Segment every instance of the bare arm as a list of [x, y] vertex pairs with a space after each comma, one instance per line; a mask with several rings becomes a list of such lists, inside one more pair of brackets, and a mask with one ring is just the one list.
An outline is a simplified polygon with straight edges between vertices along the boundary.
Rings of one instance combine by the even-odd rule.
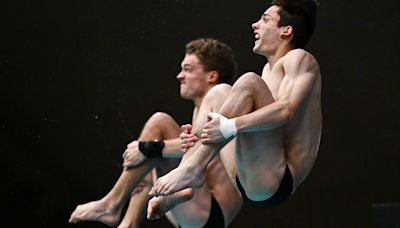
[[180, 158], [183, 156], [183, 152], [181, 150], [181, 140], [180, 138], [176, 138], [174, 139], [164, 140], [165, 145], [162, 152], [164, 158]]
[[[123, 163], [123, 167], [127, 168], [130, 167], [138, 165], [148, 158], [139, 150], [139, 141], [136, 140], [128, 144], [127, 148], [123, 154], [122, 156], [124, 160]], [[164, 140], [164, 146], [162, 152], [163, 157], [170, 158], [180, 158], [184, 155], [180, 149], [180, 144], [181, 140], [180, 138], [176, 138], [174, 139]]]
[[281, 83], [281, 84], [276, 101], [253, 112], [236, 118], [236, 126], [239, 132], [246, 132], [255, 131], [270, 130], [285, 124], [291, 119], [298, 108], [310, 93], [316, 79], [319, 74], [319, 69], [318, 64], [312, 55], [302, 50], [296, 50], [287, 54], [283, 64], [285, 75]]

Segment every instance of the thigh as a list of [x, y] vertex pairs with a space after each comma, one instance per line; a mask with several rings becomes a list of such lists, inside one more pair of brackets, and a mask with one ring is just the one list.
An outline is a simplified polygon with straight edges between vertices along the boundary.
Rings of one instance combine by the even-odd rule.
[[202, 227], [207, 221], [209, 217], [211, 209], [211, 193], [206, 184], [205, 184], [199, 188], [195, 188], [194, 191], [193, 198], [185, 202], [178, 205], [171, 210], [171, 214], [176, 221], [183, 227]]
[[226, 225], [230, 224], [240, 210], [242, 203], [242, 199], [240, 193], [236, 187], [234, 178], [236, 177], [236, 167], [234, 164], [234, 157], [232, 156], [234, 153], [233, 146], [229, 147], [230, 143], [224, 147], [220, 154], [215, 155], [211, 162], [208, 164], [206, 178], [206, 183], [219, 206], [223, 213], [224, 219]]
[[233, 117], [242, 115], [247, 114], [255, 110], [265, 106], [274, 102], [274, 99], [271, 92], [269, 88], [265, 82], [261, 77], [254, 73], [246, 73], [237, 80], [230, 91], [228, 97], [225, 101], [220, 109], [220, 113], [227, 117]]
[[162, 112], [156, 112], [147, 120], [140, 135], [140, 139], [146, 139], [144, 140], [153, 139], [164, 139], [162, 140], [177, 138], [181, 132], [180, 126], [178, 124], [173, 117], [166, 113]]
[[274, 130], [268, 131], [242, 133], [238, 135], [236, 141], [235, 154], [238, 177], [249, 198], [257, 201], [266, 199], [273, 195], [279, 186], [280, 180], [284, 173], [286, 163], [285, 152], [283, 146], [282, 127]]
[[234, 138], [222, 148], [219, 153], [220, 158], [224, 167], [233, 183], [235, 182], [236, 175], [237, 175], [236, 171], [235, 156], [235, 152], [236, 138]]

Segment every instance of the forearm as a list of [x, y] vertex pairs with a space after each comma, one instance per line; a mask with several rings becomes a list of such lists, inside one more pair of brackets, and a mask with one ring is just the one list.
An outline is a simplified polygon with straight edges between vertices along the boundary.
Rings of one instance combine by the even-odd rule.
[[291, 112], [289, 107], [288, 102], [281, 100], [270, 104], [263, 107], [248, 114], [240, 116], [236, 118], [236, 126], [239, 132], [267, 131], [274, 129], [283, 125], [287, 122], [291, 115], [290, 112]]
[[162, 151], [163, 157], [168, 158], [181, 158], [183, 155], [182, 151], [180, 149], [181, 139], [179, 138], [174, 138], [176, 139], [172, 139], [164, 140], [165, 145]]

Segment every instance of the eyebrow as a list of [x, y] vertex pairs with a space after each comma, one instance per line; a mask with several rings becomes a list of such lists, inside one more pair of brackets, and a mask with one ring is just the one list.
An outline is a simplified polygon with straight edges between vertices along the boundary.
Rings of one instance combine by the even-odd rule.
[[197, 67], [195, 65], [188, 63], [184, 63], [186, 64], [181, 65], [181, 69], [186, 68], [192, 68]]

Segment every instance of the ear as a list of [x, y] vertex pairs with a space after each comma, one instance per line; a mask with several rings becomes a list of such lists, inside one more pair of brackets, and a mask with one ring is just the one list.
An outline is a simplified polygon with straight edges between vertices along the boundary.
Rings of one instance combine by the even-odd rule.
[[219, 79], [219, 75], [218, 71], [210, 71], [208, 75], [208, 83], [213, 84], [217, 84]]
[[282, 26], [282, 28], [281, 35], [283, 39], [286, 39], [292, 36], [293, 34], [293, 27], [291, 26]]

